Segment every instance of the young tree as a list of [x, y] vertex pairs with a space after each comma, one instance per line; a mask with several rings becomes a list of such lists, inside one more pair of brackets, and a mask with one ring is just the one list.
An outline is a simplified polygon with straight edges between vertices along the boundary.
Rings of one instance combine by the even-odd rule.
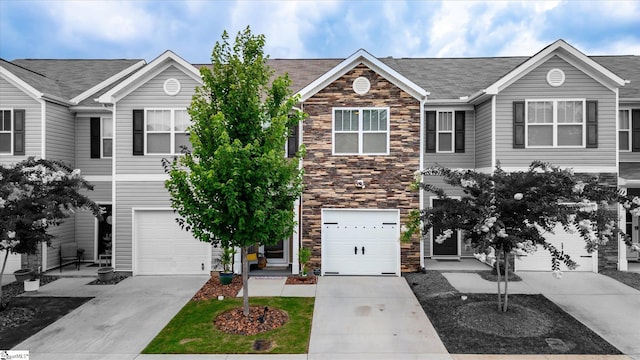
[[[92, 211], [96, 216], [100, 217], [100, 210], [97, 204], [81, 193], [82, 190], [93, 190], [92, 186], [81, 177], [79, 170], [74, 170], [60, 161], [47, 160], [30, 158], [11, 166], [0, 166], [0, 250], [6, 250], [0, 273], [0, 282], [4, 273], [9, 253], [35, 254], [39, 244], [44, 243], [50, 244], [54, 236], [46, 232], [49, 228], [59, 225], [77, 209], [87, 209]], [[0, 300], [3, 292], [0, 288]], [[0, 302], [0, 310], [4, 307]]]
[[263, 35], [252, 35], [248, 26], [244, 31], [238, 33], [234, 44], [230, 44], [227, 32], [223, 33], [221, 42], [215, 44], [212, 55], [212, 68], [201, 68], [203, 86], [197, 89], [189, 109], [192, 121], [189, 131], [193, 149], [169, 162], [163, 161], [170, 178], [165, 184], [170, 194], [173, 207], [182, 218], [176, 221], [185, 229], [191, 231], [196, 239], [217, 244], [223, 247], [240, 247], [243, 264], [244, 314], [249, 315], [248, 294], [248, 265], [246, 258], [248, 247], [257, 243], [269, 245], [290, 237], [295, 223], [293, 213], [294, 202], [302, 192], [302, 171], [297, 164], [305, 151], [299, 151], [296, 159], [285, 158], [285, 144], [290, 128], [298, 125], [304, 115], [293, 107], [297, 99], [291, 96], [290, 81], [286, 75], [273, 78], [273, 74], [266, 62], [268, 57], [263, 54], [265, 39]]
[[[610, 241], [616, 242], [619, 236], [623, 236], [626, 244], [631, 245], [631, 237], [623, 233], [618, 226], [617, 204], [622, 204], [624, 208], [636, 215], [640, 214], [640, 198], [631, 198], [621, 193], [616, 187], [600, 183], [596, 177], [576, 176], [570, 170], [552, 166], [546, 163], [536, 161], [532, 163], [527, 171], [506, 172], [499, 167], [491, 174], [480, 173], [472, 170], [460, 171], [437, 166], [416, 173], [415, 189], [423, 189], [436, 195], [443, 201], [441, 206], [414, 212], [404, 238], [419, 230], [422, 223], [424, 233], [434, 227], [446, 230], [441, 234], [436, 234], [436, 242], [441, 243], [452, 235], [453, 230], [462, 230], [466, 242], [476, 249], [476, 256], [485, 260], [488, 253], [495, 254], [495, 267], [498, 272], [498, 306], [503, 312], [508, 310], [508, 277], [510, 257], [525, 255], [536, 251], [538, 244], [551, 253], [552, 261], [551, 268], [557, 279], [561, 277], [560, 262], [572, 270], [577, 265], [570, 257], [545, 240], [544, 233], [553, 233], [557, 225], [561, 225], [566, 232], [579, 234], [585, 241], [587, 250], [591, 252]], [[420, 181], [423, 175], [440, 175], [446, 184], [460, 188], [464, 194], [460, 199], [450, 198], [443, 189]], [[501, 266], [504, 262], [505, 269], [504, 298], [501, 294]]]

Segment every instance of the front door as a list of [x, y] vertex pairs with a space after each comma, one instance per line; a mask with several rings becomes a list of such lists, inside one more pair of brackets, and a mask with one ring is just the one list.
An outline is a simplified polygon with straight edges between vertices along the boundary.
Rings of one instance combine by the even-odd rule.
[[98, 220], [97, 239], [97, 255], [107, 255], [111, 254], [112, 244], [112, 205], [99, 205], [104, 212], [102, 216], [102, 220]]
[[[458, 251], [458, 231], [454, 231], [452, 235], [441, 243], [435, 241], [438, 235], [442, 234], [446, 229], [442, 229], [437, 227], [433, 227], [431, 232], [432, 234], [432, 252], [434, 257], [455, 257], [459, 256]], [[443, 200], [439, 199], [432, 199], [432, 205], [434, 208], [440, 206]]]
[[[626, 212], [626, 224], [625, 233], [632, 235], [632, 242], [636, 244], [640, 244], [640, 218], [637, 216], [632, 216], [630, 212]], [[638, 251], [633, 251], [631, 247], [627, 247], [627, 260], [636, 261], [640, 261], [640, 255]], [[629, 195], [640, 196], [640, 188], [635, 188], [631, 189], [628, 189], [627, 192]]]
[[264, 245], [264, 254], [267, 260], [267, 266], [272, 265], [279, 265], [288, 264], [288, 257], [289, 239], [285, 240], [282, 240], [277, 243], [273, 245]]

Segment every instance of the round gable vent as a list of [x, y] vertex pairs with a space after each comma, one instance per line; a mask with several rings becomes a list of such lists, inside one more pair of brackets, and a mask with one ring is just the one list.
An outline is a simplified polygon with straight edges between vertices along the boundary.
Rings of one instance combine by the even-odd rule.
[[353, 89], [355, 93], [362, 95], [367, 93], [370, 89], [370, 83], [368, 79], [364, 77], [359, 77], [354, 80], [353, 85]]
[[560, 86], [564, 83], [565, 79], [565, 73], [560, 69], [555, 68], [550, 70], [547, 74], [547, 81], [550, 86], [556, 87]]
[[170, 96], [174, 96], [178, 94], [179, 93], [181, 89], [181, 85], [179, 81], [174, 78], [170, 78], [164, 81], [163, 88], [165, 93]]

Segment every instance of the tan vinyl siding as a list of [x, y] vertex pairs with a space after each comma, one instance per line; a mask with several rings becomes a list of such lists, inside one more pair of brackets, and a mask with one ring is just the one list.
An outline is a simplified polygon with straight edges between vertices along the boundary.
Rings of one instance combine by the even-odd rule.
[[29, 156], [41, 157], [41, 106], [40, 102], [34, 99], [12, 84], [0, 76], [0, 108], [7, 109], [25, 109], [25, 156], [10, 156], [4, 155], [0, 156], [0, 164], [5, 164], [14, 163], [25, 159]]
[[[141, 86], [116, 104], [116, 139], [115, 150], [117, 155], [116, 174], [160, 174], [164, 172], [160, 160], [168, 155], [154, 155], [132, 156], [132, 113], [134, 109], [157, 108], [187, 108], [190, 104], [192, 96], [198, 83], [190, 77], [175, 67], [171, 66]], [[163, 90], [163, 82], [169, 78], [177, 78], [181, 84], [181, 92], [175, 96], [166, 95]]]
[[[75, 234], [79, 247], [85, 249], [85, 261], [94, 261], [96, 256], [95, 252], [96, 238], [96, 219], [90, 211], [82, 211], [77, 213], [76, 212], [75, 229]], [[94, 186], [94, 190], [87, 193], [91, 199], [99, 204], [105, 203], [110, 204], [112, 200], [111, 194], [112, 187], [111, 182], [91, 182]]]
[[[616, 145], [617, 141], [616, 124], [616, 100], [615, 93], [581, 71], [558, 57], [554, 56], [502, 91], [497, 97], [496, 159], [501, 162], [503, 167], [525, 167], [535, 160], [540, 160], [560, 166], [597, 168], [602, 167], [613, 167], [616, 163]], [[513, 149], [512, 144], [513, 133], [512, 126], [512, 102], [536, 99], [564, 99], [570, 99], [598, 100], [598, 148], [545, 148]], [[565, 72], [566, 79], [564, 84], [559, 87], [551, 87], [546, 82], [546, 75], [552, 68], [559, 68]]]
[[75, 122], [73, 116], [67, 107], [47, 102], [46, 107], [46, 157], [49, 159], [61, 160], [70, 166], [75, 166]]
[[[473, 168], [475, 164], [475, 116], [474, 111], [470, 110], [465, 111], [465, 153], [425, 153], [424, 161], [426, 167], [438, 164], [452, 168]], [[433, 107], [427, 107], [425, 111], [456, 111], [455, 108], [440, 109]]]
[[492, 113], [491, 115], [492, 107], [492, 102], [490, 100], [481, 104], [476, 107], [476, 136], [475, 141], [476, 145], [475, 162], [475, 168], [483, 168], [492, 167]]
[[[83, 175], [111, 175], [112, 169], [112, 162], [111, 158], [91, 158], [90, 148], [91, 144], [90, 137], [90, 117], [78, 117], [75, 124], [76, 132], [76, 167], [80, 169]], [[111, 115], [106, 115], [104, 116], [111, 117]]]
[[113, 210], [116, 217], [116, 268], [119, 270], [132, 270], [132, 208], [163, 208], [170, 209], [170, 201], [168, 193], [164, 186], [164, 182], [118, 182], [116, 185], [116, 209]]

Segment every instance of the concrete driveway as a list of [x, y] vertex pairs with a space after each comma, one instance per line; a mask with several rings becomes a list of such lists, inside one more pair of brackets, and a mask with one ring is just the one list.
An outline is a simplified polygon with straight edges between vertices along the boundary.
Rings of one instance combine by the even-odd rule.
[[95, 286], [79, 284], [88, 282], [92, 279], [81, 278], [60, 279], [41, 288], [37, 296], [95, 296], [95, 298], [79, 307], [67, 315], [16, 346], [14, 350], [29, 350], [32, 359], [71, 359], [93, 359], [116, 360], [135, 359], [144, 348], [175, 315], [209, 278], [205, 276], [140, 276], [128, 278], [116, 285]]
[[328, 277], [320, 277], [317, 285], [315, 305], [308, 356], [308, 360], [333, 359], [451, 359], [447, 351], [404, 278], [398, 277]]

